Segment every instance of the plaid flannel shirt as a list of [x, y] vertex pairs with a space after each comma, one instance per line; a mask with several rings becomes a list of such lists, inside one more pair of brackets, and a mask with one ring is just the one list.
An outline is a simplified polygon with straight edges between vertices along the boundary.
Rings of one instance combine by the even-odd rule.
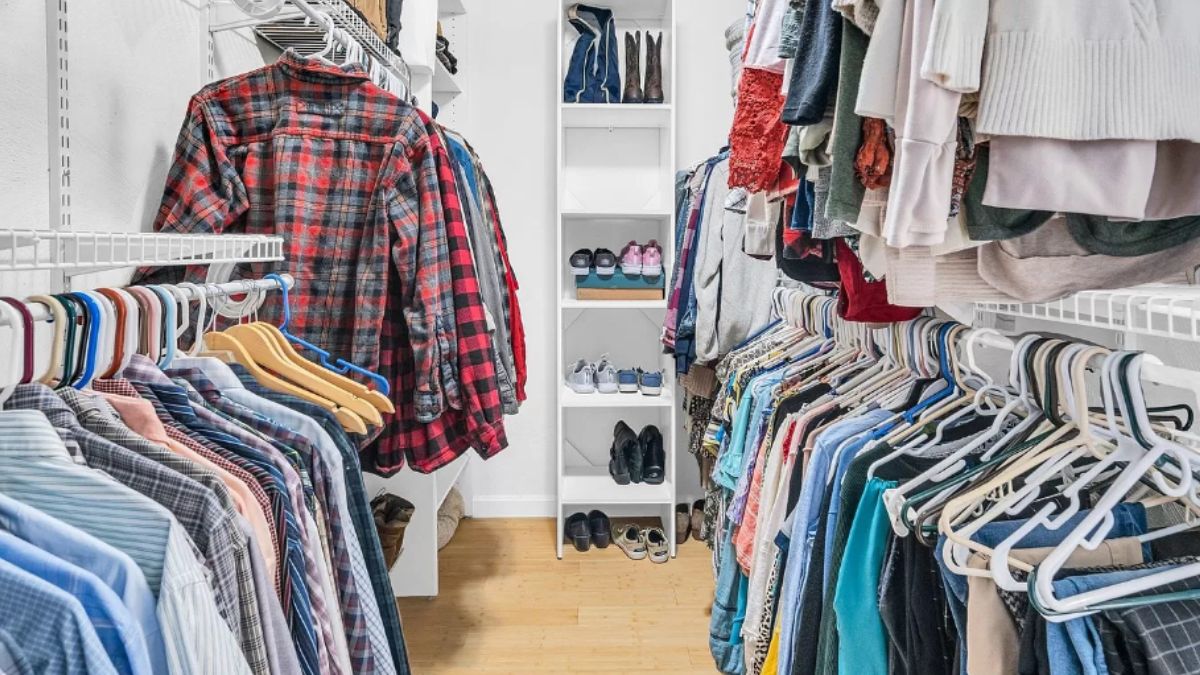
[[319, 497], [328, 515], [326, 520], [330, 536], [330, 550], [350, 658], [354, 673], [396, 672], [387, 664], [377, 665], [372, 642], [380, 643], [379, 648], [385, 655], [387, 641], [379, 614], [368, 615], [358, 596], [364, 590], [359, 588], [354, 571], [350, 547], [344, 527], [345, 516], [333, 494], [329, 481], [342, 478], [331, 476], [320, 453], [307, 438], [264, 415], [224, 396], [220, 388], [201, 370], [194, 368], [181, 368], [168, 371], [170, 375], [185, 378], [200, 395], [220, 412], [239, 421], [268, 438], [275, 438], [298, 451], [306, 460]]
[[387, 421], [384, 432], [368, 451], [364, 462], [377, 473], [389, 475], [400, 469], [406, 453], [414, 471], [428, 473], [448, 464], [472, 446], [486, 459], [507, 446], [495, 366], [496, 359], [476, 276], [452, 165], [435, 123], [422, 113], [417, 113], [428, 128], [431, 152], [434, 158], [443, 214], [444, 236], [448, 247], [457, 343], [454, 352], [461, 401], [450, 401], [451, 407], [433, 422], [422, 424], [404, 411], [406, 390], [412, 386], [415, 374], [404, 323], [384, 322], [381, 344], [382, 373], [398, 385], [392, 392], [399, 414]]
[[393, 658], [399, 675], [407, 675], [410, 671], [403, 631], [392, 585], [368, 499], [358, 455], [358, 449], [332, 413], [317, 405], [296, 397], [270, 390], [263, 386], [243, 367], [237, 364], [229, 364], [230, 368], [250, 392], [286, 406], [317, 421], [333, 439], [342, 455], [344, 476], [347, 488], [350, 513], [368, 568], [377, 603], [387, 632]]
[[[239, 641], [253, 673], [268, 673], [266, 655], [260, 624], [257, 620], [256, 602], [247, 549], [248, 541], [231, 513], [224, 509], [213, 494], [197, 482], [87, 430], [81, 425], [71, 407], [46, 385], [36, 384], [19, 385], [5, 405], [6, 409], [36, 410], [42, 412], [54, 427], [78, 443], [92, 468], [102, 470], [114, 479], [162, 505], [179, 521], [197, 548], [203, 561], [214, 576], [212, 585], [218, 609]], [[62, 392], [79, 406], [83, 395], [73, 389]]]
[[[453, 405], [458, 399], [454, 374], [455, 321], [450, 268], [434, 157], [426, 129], [414, 109], [370, 82], [368, 74], [358, 65], [332, 66], [288, 51], [274, 64], [207, 86], [191, 99], [153, 229], [160, 232], [276, 234], [285, 236], [285, 262], [238, 265], [233, 278], [258, 278], [269, 272], [292, 272], [297, 284], [290, 294], [292, 333], [370, 370], [379, 370], [381, 327], [393, 322], [403, 323], [414, 371], [406, 386], [408, 413], [425, 422], [440, 415], [445, 399]], [[204, 280], [205, 268], [192, 266], [183, 274], [172, 268], [139, 271], [134, 279], [147, 283]], [[261, 318], [278, 323], [282, 313], [279, 303], [269, 303], [261, 309]]]

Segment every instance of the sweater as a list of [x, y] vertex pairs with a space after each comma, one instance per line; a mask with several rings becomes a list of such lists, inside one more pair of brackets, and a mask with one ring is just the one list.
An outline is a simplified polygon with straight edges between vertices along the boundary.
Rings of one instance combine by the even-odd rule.
[[952, 91], [981, 91], [977, 132], [989, 135], [1029, 136], [1075, 140], [1122, 139], [1200, 141], [1200, 32], [1200, 3], [1190, 0], [959, 0], [936, 3], [932, 32], [923, 60], [922, 75]]
[[823, 118], [838, 83], [838, 65], [840, 56], [843, 18], [832, 7], [829, 0], [806, 2], [800, 30], [800, 40], [796, 56], [793, 63], [783, 115], [784, 123], [795, 125], [808, 125], [817, 123]]
[[854, 110], [859, 116], [880, 118], [894, 126], [897, 91], [897, 78], [900, 67], [901, 42], [903, 35], [906, 0], [878, 0], [880, 10], [861, 65], [861, 82], [857, 88]]
[[826, 218], [851, 223], [857, 222], [864, 195], [864, 187], [855, 174], [855, 159], [862, 140], [862, 119], [855, 114], [854, 102], [859, 93], [859, 82], [869, 38], [849, 22], [844, 22], [842, 30], [839, 81], [834, 114], [832, 138], [829, 143], [829, 151], [832, 161], [829, 193], [826, 200], [824, 214]]

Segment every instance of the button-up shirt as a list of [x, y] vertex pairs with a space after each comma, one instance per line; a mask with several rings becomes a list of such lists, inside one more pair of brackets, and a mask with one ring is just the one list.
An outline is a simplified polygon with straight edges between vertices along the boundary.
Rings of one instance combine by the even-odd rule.
[[395, 596], [368, 498], [358, 457], [358, 449], [332, 413], [321, 407], [293, 396], [273, 391], [261, 385], [248, 370], [237, 364], [230, 364], [229, 368], [249, 391], [299, 412], [318, 422], [334, 442], [341, 455], [351, 517], [360, 541], [369, 572], [377, 603], [384, 621], [393, 658], [399, 673], [404, 674], [409, 672], [408, 658], [399, 612], [394, 600]]
[[355, 673], [396, 673], [387, 648], [387, 639], [357, 534], [348, 521], [348, 507], [342, 459], [335, 443], [325, 430], [311, 418], [287, 407], [256, 395], [248, 390], [226, 364], [211, 358], [183, 358], [175, 360], [168, 374], [185, 378], [208, 400], [216, 404], [225, 399], [245, 407], [251, 414], [240, 414], [233, 406], [229, 408], [239, 419], [264, 433], [310, 453], [314, 480], [328, 517], [332, 558], [351, 660]]
[[21, 609], [0, 612], [0, 628], [12, 635], [13, 640], [30, 664], [37, 664], [38, 672], [97, 675], [118, 675], [79, 601], [66, 592], [4, 560], [0, 560], [0, 594], [8, 607]]
[[[193, 96], [179, 137], [154, 226], [155, 231], [181, 233], [232, 233], [285, 235], [284, 263], [258, 263], [236, 272], [258, 279], [269, 271], [294, 273], [297, 282], [290, 294], [293, 333], [371, 371], [379, 370], [381, 324], [403, 324], [415, 366], [409, 407], [427, 422], [443, 411], [443, 385], [448, 393], [455, 388], [447, 348], [455, 341], [449, 265], [436, 172], [428, 135], [414, 108], [371, 83], [368, 75], [359, 65], [335, 66], [288, 51], [275, 64], [212, 84]], [[149, 274], [143, 271], [139, 283], [182, 280], [171, 267]], [[278, 320], [282, 314], [278, 302], [262, 307], [263, 320]], [[191, 266], [185, 274], [189, 280], [203, 283], [205, 268]]]
[[187, 534], [165, 508], [97, 471], [74, 465], [46, 416], [37, 411], [21, 410], [0, 412], [0, 491], [81, 529], [129, 554], [137, 563], [151, 589], [158, 596], [157, 611], [164, 638], [170, 673], [206, 674], [211, 673], [250, 674], [250, 670], [238, 642], [219, 613], [206, 573]]
[[153, 675], [146, 643], [134, 618], [113, 591], [91, 572], [56, 557], [8, 532], [0, 531], [0, 558], [75, 597], [88, 617], [90, 623], [109, 658], [118, 673], [136, 675]]
[[54, 518], [33, 507], [0, 493], [0, 528], [61, 560], [87, 570], [107, 585], [129, 611], [145, 643], [154, 673], [166, 672], [167, 662], [163, 638], [156, 610], [156, 600], [144, 576], [134, 561], [126, 554], [79, 529]]

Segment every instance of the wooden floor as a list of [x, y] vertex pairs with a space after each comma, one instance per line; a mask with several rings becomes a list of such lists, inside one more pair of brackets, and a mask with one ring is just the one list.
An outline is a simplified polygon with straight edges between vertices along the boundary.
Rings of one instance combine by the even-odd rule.
[[715, 673], [707, 645], [709, 608], [713, 584], [709, 549], [693, 539], [679, 546], [678, 557], [662, 565], [628, 559], [614, 546], [581, 554], [568, 547], [561, 562], [554, 557], [552, 519], [464, 520], [453, 541], [440, 554], [440, 595], [435, 599], [409, 598], [398, 600], [413, 671], [417, 675], [460, 673]]

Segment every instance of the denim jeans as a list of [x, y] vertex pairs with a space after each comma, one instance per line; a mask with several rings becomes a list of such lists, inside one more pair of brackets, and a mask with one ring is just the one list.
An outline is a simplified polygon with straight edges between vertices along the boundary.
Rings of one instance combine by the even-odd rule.
[[[612, 10], [579, 4], [577, 8], [578, 17], [568, 19], [580, 36], [573, 48], [564, 82], [563, 101], [569, 103], [620, 103], [621, 91], [618, 50]], [[585, 19], [583, 14], [591, 15], [592, 22]]]

